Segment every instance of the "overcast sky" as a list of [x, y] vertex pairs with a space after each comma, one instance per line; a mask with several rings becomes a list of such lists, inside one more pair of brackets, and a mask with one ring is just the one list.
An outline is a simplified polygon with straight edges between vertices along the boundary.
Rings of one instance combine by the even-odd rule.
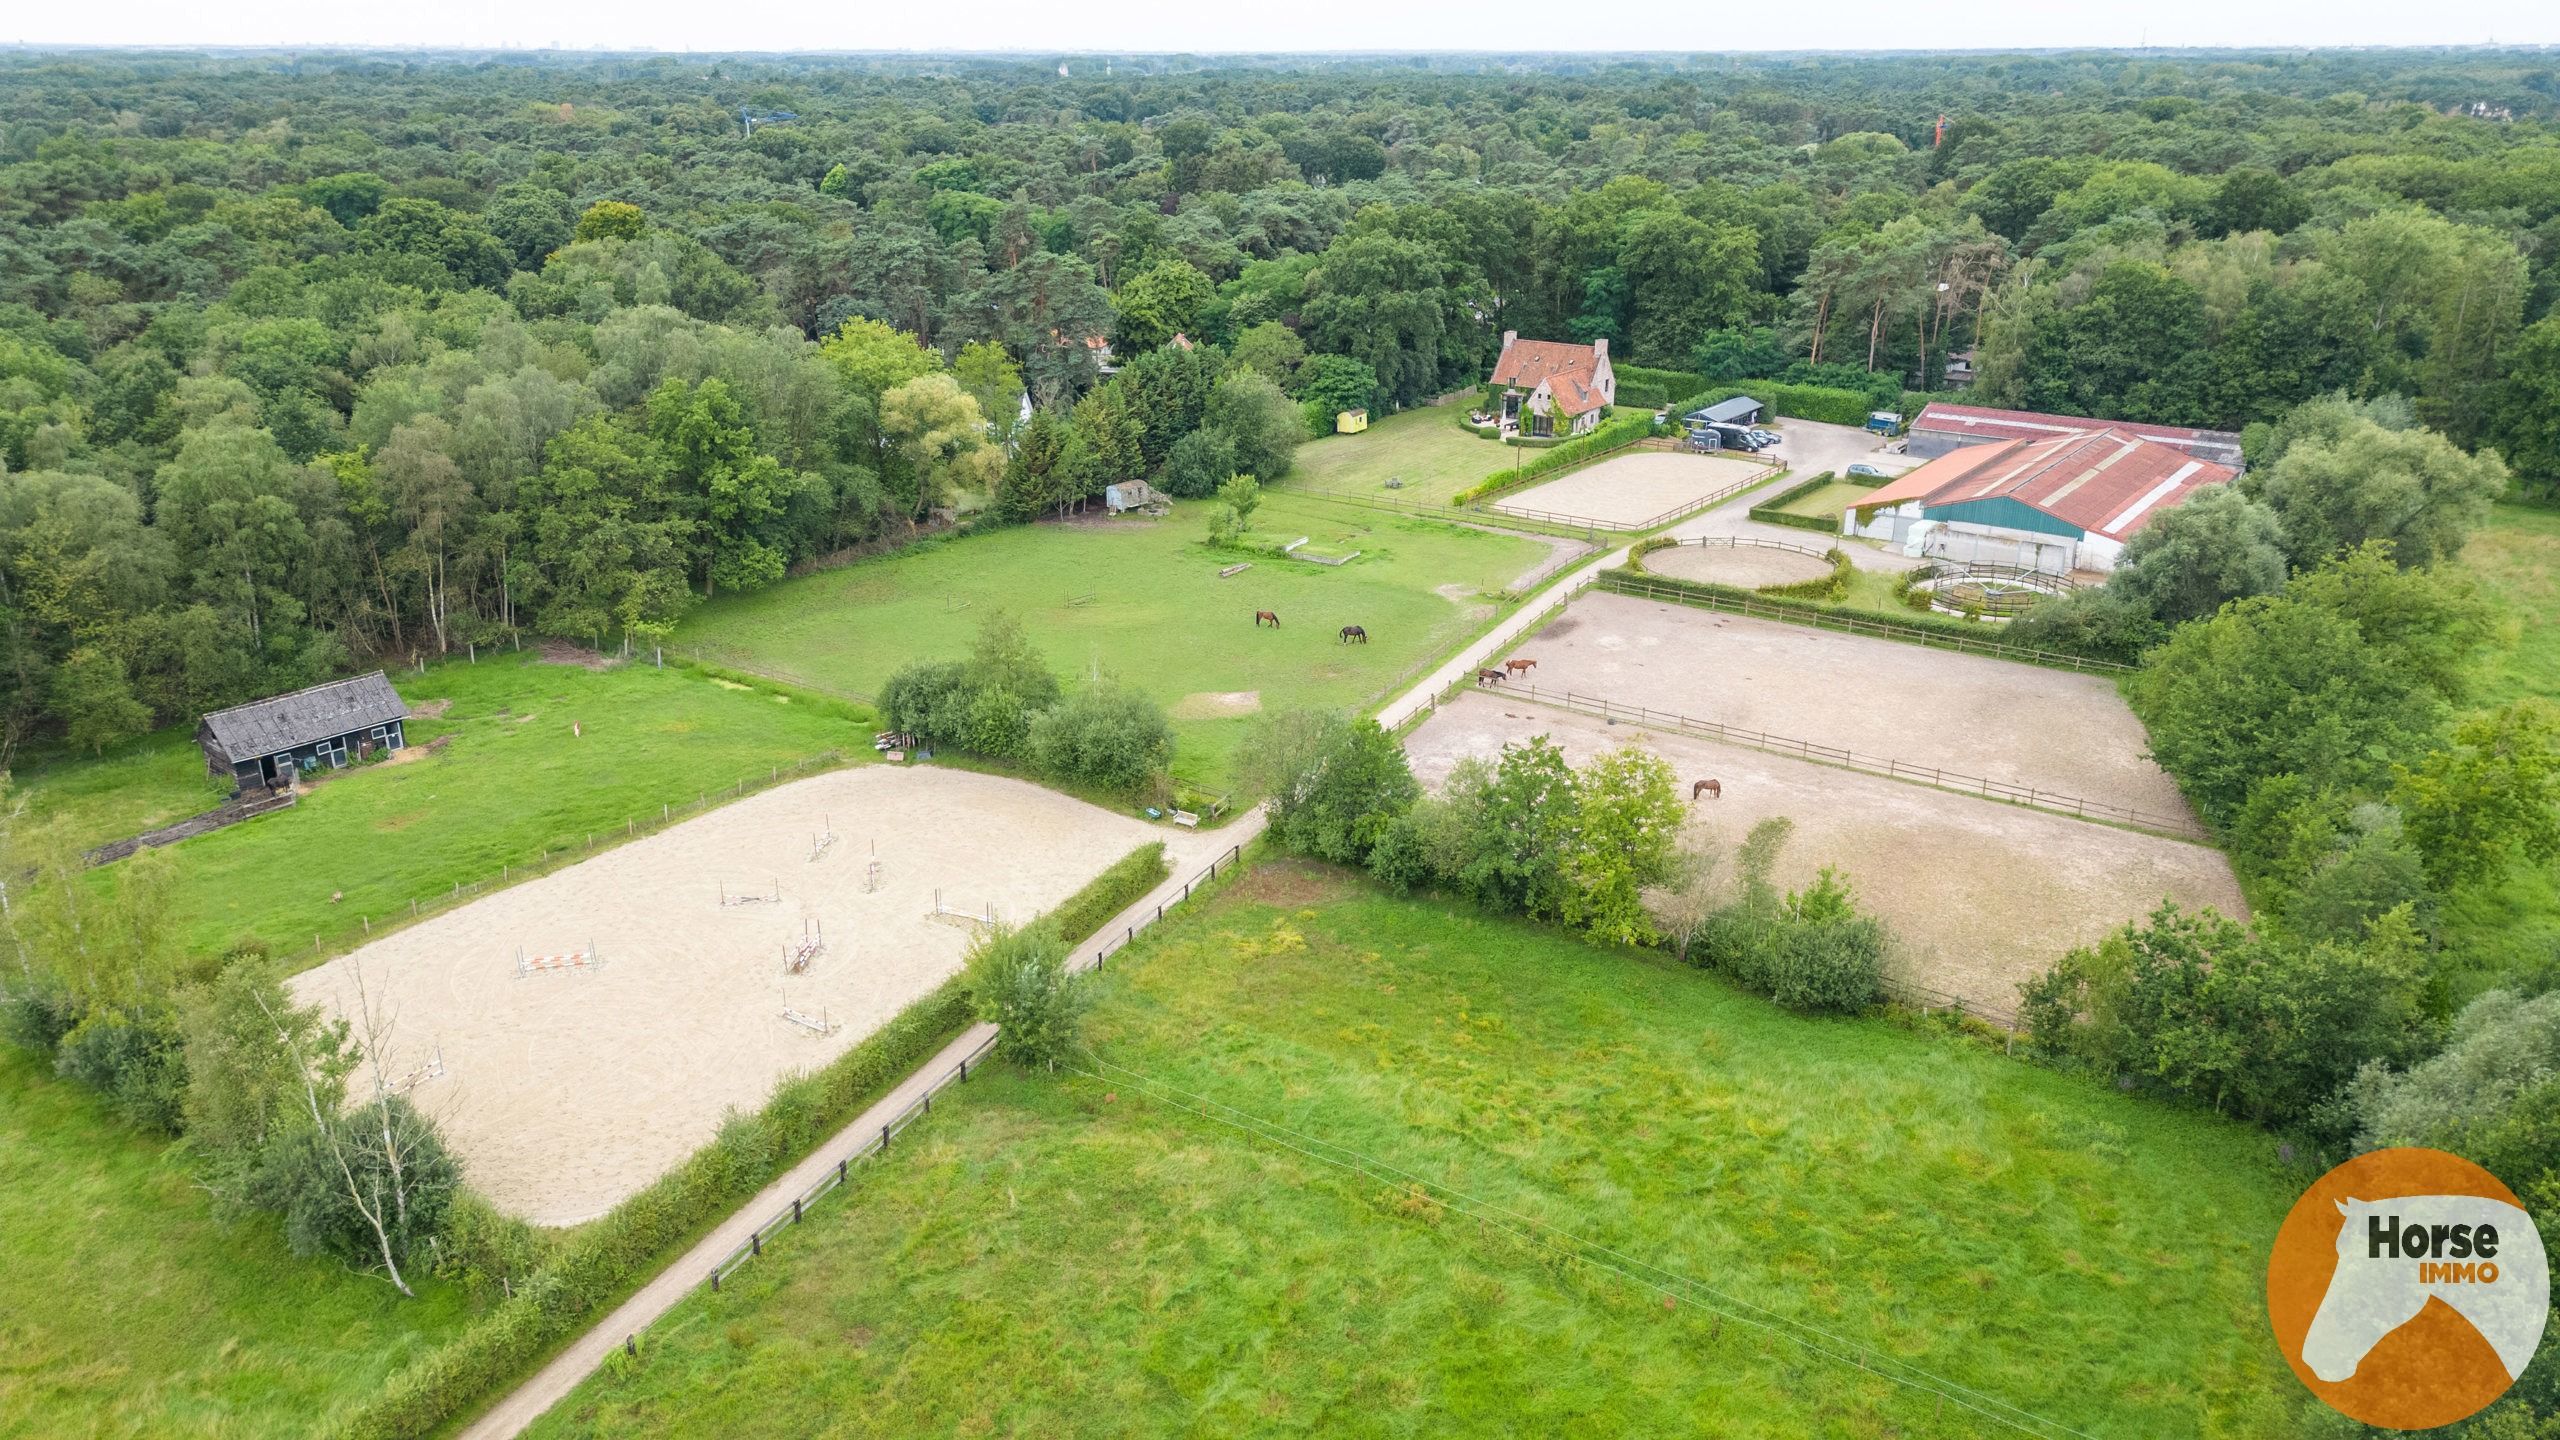
[[16, 0], [0, 20], [0, 40], [42, 45], [408, 45], [690, 50], [1030, 50], [1034, 51], [1641, 50], [2096, 47], [2560, 43], [2560, 2], [2539, 0], [2152, 0], [2130, 5], [1987, 0], [1958, 5], [1876, 0], [1737, 6], [1690, 0], [1618, 0], [1602, 6], [1535, 0], [1474, 0], [1453, 4], [1380, 3], [1376, 0], [1289, 0], [1251, 4], [1153, 0], [977, 0], [964, 4], [887, 0], [409, 0], [112, 0], [102, 5]]

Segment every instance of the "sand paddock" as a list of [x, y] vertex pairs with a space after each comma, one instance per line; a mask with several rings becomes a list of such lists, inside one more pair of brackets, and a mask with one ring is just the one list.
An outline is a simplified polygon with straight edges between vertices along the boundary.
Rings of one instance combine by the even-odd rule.
[[2168, 818], [2192, 815], [2174, 781], [2149, 758], [2146, 734], [2108, 678], [1606, 593], [1586, 593], [1512, 653], [1540, 661], [1530, 680], [1541, 690], [1575, 692], [1917, 765], [1930, 766]]
[[1832, 572], [1830, 563], [1816, 556], [1762, 546], [1691, 544], [1648, 552], [1642, 559], [1647, 572], [1680, 579], [1749, 588], [1823, 580]]
[[1899, 945], [1893, 973], [1977, 1005], [2014, 1013], [2019, 983], [2043, 972], [2069, 948], [2094, 942], [2121, 924], [2144, 917], [2165, 897], [2246, 917], [2246, 906], [2225, 857], [2210, 848], [1684, 736], [1662, 734], [1505, 700], [1497, 694], [1467, 694], [1444, 704], [1407, 742], [1416, 775], [1435, 788], [1461, 757], [1496, 757], [1503, 746], [1544, 732], [1578, 764], [1616, 745], [1636, 743], [1672, 761], [1682, 782], [1717, 778], [1724, 796], [1691, 805], [1691, 833], [1713, 838], [1730, 851], [1759, 819], [1782, 814], [1796, 826], [1775, 877], [1782, 886], [1801, 888], [1826, 864], [1838, 866], [1865, 905], [1885, 920]]
[[1671, 513], [1694, 508], [1715, 493], [1765, 472], [1770, 467], [1755, 462], [1674, 451], [1637, 451], [1616, 455], [1539, 485], [1507, 495], [1492, 505], [1493, 510], [1522, 514], [1544, 512], [1618, 528], [1659, 521]]
[[[830, 1061], [958, 970], [971, 930], [929, 917], [937, 886], [947, 902], [1018, 923], [1054, 906], [1137, 845], [1163, 838], [1178, 869], [1225, 846], [1219, 838], [1158, 828], [1016, 780], [932, 767], [863, 766], [790, 783], [412, 926], [295, 978], [295, 996], [353, 1010], [356, 976], [394, 1024], [393, 1067], [404, 1069], [440, 1049], [446, 1072], [412, 1092], [462, 1157], [473, 1183], [503, 1210], [546, 1225], [573, 1224], [603, 1213], [711, 1139], [725, 1112], [758, 1107], [780, 1077]], [[575, 951], [594, 943], [601, 968], [517, 976], [515, 954]], [[803, 975], [783, 974], [783, 947], [803, 934], [804, 921], [823, 927], [826, 948]], [[824, 1038], [782, 1019], [784, 1005], [840, 1024]], [[781, 901], [722, 908], [717, 891], [769, 893], [778, 882]], [[881, 889], [864, 889], [872, 841], [883, 864]], [[812, 862], [812, 835], [831, 826], [836, 842]]]

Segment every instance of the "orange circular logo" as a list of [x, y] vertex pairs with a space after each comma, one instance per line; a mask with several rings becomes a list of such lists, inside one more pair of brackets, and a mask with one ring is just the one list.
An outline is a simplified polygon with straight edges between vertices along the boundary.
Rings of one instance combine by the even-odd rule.
[[2358, 1156], [2328, 1172], [2301, 1196], [2278, 1232], [2268, 1267], [2268, 1313], [2280, 1351], [2299, 1378], [2326, 1404], [2365, 1424], [2404, 1430], [2435, 1428], [2463, 1419], [2499, 1398], [2532, 1361], [2548, 1320], [2550, 1279], [2542, 1237], [2511, 1191], [2486, 1170], [2456, 1155], [2425, 1148], [2393, 1148]]

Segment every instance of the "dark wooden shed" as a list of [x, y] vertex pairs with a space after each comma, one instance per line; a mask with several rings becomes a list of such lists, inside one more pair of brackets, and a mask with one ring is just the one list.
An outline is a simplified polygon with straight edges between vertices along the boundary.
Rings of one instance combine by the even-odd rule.
[[240, 788], [277, 787], [302, 770], [322, 766], [336, 768], [379, 751], [400, 749], [405, 743], [403, 728], [408, 709], [381, 670], [204, 715], [196, 735], [213, 774], [231, 776]]

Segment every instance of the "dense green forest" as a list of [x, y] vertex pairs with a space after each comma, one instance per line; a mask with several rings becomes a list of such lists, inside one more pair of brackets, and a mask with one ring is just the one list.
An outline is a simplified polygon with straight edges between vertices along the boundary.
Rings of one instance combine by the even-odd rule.
[[663, 633], [693, 600], [926, 525], [1028, 519], [1141, 473], [1200, 495], [1232, 473], [1284, 473], [1301, 411], [1402, 406], [1482, 379], [1504, 333], [1610, 341], [1626, 361], [1720, 379], [1779, 376], [1888, 391], [1942, 389], [1947, 354], [1975, 351], [1977, 402], [2241, 427], [2328, 392], [2399, 397], [2458, 446], [2496, 446], [2523, 489], [2560, 489], [2560, 69], [2541, 52], [2313, 54], [1208, 65], [1164, 60], [1048, 62], [6, 55], [0, 75], [0, 758], [31, 740], [91, 747], [379, 656], [428, 656], [512, 632], [606, 643]]

